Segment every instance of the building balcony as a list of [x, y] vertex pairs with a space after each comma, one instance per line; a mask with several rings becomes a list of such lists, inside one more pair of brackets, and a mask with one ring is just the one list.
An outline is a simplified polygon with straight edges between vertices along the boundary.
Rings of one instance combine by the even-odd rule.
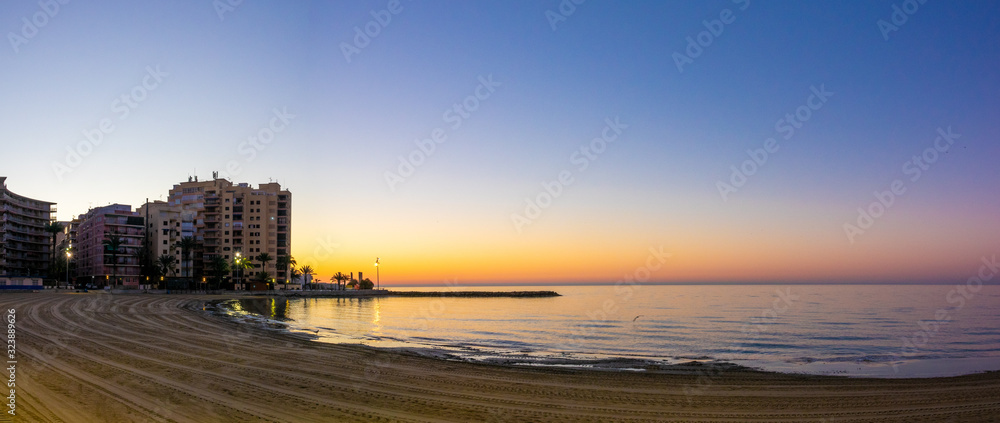
[[9, 250], [40, 253], [48, 254], [49, 251], [47, 247], [46, 248], [34, 247], [22, 245], [15, 243], [8, 243], [6, 247]]
[[35, 228], [21, 227], [11, 225], [6, 228], [8, 232], [12, 233], [16, 233], [28, 235], [33, 235], [48, 238], [50, 234], [40, 229]]
[[50, 240], [46, 238], [34, 237], [28, 237], [20, 236], [9, 234], [5, 234], [4, 239], [8, 241], [12, 240], [15, 241], [35, 244], [46, 245], [50, 245]]
[[39, 218], [33, 219], [8, 213], [4, 218], [5, 221], [13, 222], [40, 228], [45, 226], [49, 222], [45, 219]]
[[9, 198], [5, 208], [10, 211], [24, 213], [47, 214], [54, 211], [54, 206], [29, 202], [19, 201], [17, 199]]

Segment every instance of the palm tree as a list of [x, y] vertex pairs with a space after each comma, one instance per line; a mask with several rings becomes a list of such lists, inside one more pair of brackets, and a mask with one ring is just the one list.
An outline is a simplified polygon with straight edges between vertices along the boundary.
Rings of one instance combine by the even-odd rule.
[[110, 252], [112, 256], [112, 260], [113, 274], [112, 278], [115, 285], [117, 285], [117, 277], [118, 255], [122, 252], [120, 249], [125, 243], [124, 239], [117, 233], [114, 233], [107, 235], [103, 242], [106, 251]]
[[63, 231], [63, 227], [60, 223], [56, 222], [52, 222], [44, 226], [44, 231], [51, 233], [51, 241], [52, 245], [51, 254], [52, 263], [51, 264], [53, 269], [55, 268], [56, 258], [56, 235]]
[[291, 282], [295, 282], [301, 279], [301, 274], [298, 269], [294, 267], [290, 267], [289, 270], [289, 281]]
[[163, 254], [156, 259], [155, 267], [160, 276], [168, 276], [172, 275], [176, 273], [176, 260], [174, 256], [167, 254]]
[[212, 281], [217, 289], [223, 281], [226, 274], [230, 272], [230, 267], [227, 259], [224, 258], [220, 255], [215, 255], [210, 262], [210, 267], [213, 273]]
[[195, 239], [189, 236], [190, 237], [184, 237], [179, 241], [175, 243], [174, 247], [182, 249], [182, 257], [181, 270], [182, 276], [189, 277], [192, 275], [185, 275], [185, 270], [184, 272], [185, 264], [184, 266], [185, 261], [189, 261], [191, 251], [197, 247], [197, 243]]
[[341, 272], [338, 272], [331, 277], [331, 281], [336, 281], [337, 283], [338, 290], [342, 289], [341, 288], [341, 284], [345, 282], [349, 277]]
[[315, 274], [315, 272], [312, 268], [312, 267], [308, 265], [304, 265], [299, 269], [304, 279], [311, 280], [310, 276]]
[[148, 245], [144, 245], [143, 247], [139, 248], [132, 254], [136, 259], [140, 266], [140, 275], [148, 278], [157, 276], [158, 271], [155, 259], [151, 250]]
[[[279, 255], [276, 260], [276, 266], [279, 271], [286, 271], [290, 269], [288, 268], [294, 269], [294, 267], [297, 263], [294, 257], [287, 255]], [[286, 274], [286, 278], [290, 281], [290, 275]]]
[[254, 257], [254, 259], [260, 262], [262, 268], [262, 272], [266, 272], [266, 269], [267, 263], [273, 259], [268, 253], [264, 252]]
[[156, 266], [159, 273], [163, 276], [168, 276], [176, 272], [176, 260], [174, 256], [167, 254], [163, 254], [157, 258]]

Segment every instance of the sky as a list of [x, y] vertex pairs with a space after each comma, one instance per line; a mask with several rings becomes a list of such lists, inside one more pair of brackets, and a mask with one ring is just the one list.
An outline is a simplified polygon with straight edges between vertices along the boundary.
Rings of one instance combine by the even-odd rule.
[[300, 265], [310, 264], [324, 281], [337, 271], [374, 274], [377, 256], [386, 286], [427, 283], [802, 282], [964, 282], [1000, 251], [1000, 142], [1000, 4], [993, 2], [816, 2], [720, 0], [699, 2], [521, 1], [115, 1], [20, 0], [0, 2], [0, 63], [0, 138], [3, 144], [0, 174], [14, 193], [58, 203], [58, 219], [67, 220], [91, 207], [165, 199], [171, 186], [193, 176], [208, 180], [215, 170], [235, 182], [278, 182], [293, 193], [292, 252]]

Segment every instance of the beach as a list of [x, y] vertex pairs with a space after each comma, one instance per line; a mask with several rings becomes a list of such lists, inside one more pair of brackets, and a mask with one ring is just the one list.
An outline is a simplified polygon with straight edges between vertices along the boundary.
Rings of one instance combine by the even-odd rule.
[[945, 378], [911, 379], [873, 379], [794, 375], [692, 365], [638, 372], [516, 367], [450, 361], [359, 346], [315, 342], [305, 336], [235, 322], [205, 311], [207, 304], [225, 297], [186, 295], [122, 295], [44, 292], [0, 295], [3, 310], [16, 309], [17, 369], [16, 422], [147, 422], [474, 421], [497, 422], [548, 421], [697, 421], [930, 422], [1000, 421], [1000, 372]]

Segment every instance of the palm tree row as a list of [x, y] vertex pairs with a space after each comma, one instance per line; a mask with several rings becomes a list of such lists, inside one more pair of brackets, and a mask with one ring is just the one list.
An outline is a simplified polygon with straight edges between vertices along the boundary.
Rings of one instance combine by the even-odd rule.
[[[306, 275], [315, 275], [314, 269], [308, 265], [298, 267], [295, 258], [289, 255], [279, 256], [276, 260], [269, 254], [265, 252], [254, 256], [237, 256], [232, 263], [218, 255], [211, 258], [207, 263], [206, 270], [211, 280], [211, 287], [218, 289], [224, 283], [226, 275], [231, 273], [255, 268], [258, 262], [261, 270], [242, 280], [251, 280], [262, 283], [271, 283], [272, 275], [266, 270], [269, 262], [275, 261], [279, 274], [286, 273], [286, 283], [293, 283]], [[141, 263], [146, 263], [146, 272], [155, 277], [176, 276], [178, 271], [177, 260], [173, 254], [164, 254], [154, 258], [147, 250], [134, 254]], [[180, 268], [180, 276], [186, 278], [193, 277], [192, 252], [200, 246], [193, 237], [184, 237], [172, 246], [181, 250]], [[104, 242], [105, 249], [111, 256], [113, 278], [117, 284], [117, 271], [120, 255], [126, 252], [121, 248], [128, 244], [125, 239], [117, 233], [106, 235]]]
[[330, 280], [337, 283], [338, 290], [342, 289], [359, 287], [362, 289], [371, 289], [375, 286], [369, 278], [365, 278], [360, 281], [349, 276], [341, 272], [338, 272], [332, 276]]
[[332, 282], [336, 282], [338, 290], [342, 290], [341, 285], [343, 284], [350, 279], [348, 276], [341, 272], [338, 272], [332, 276], [331, 279]]

